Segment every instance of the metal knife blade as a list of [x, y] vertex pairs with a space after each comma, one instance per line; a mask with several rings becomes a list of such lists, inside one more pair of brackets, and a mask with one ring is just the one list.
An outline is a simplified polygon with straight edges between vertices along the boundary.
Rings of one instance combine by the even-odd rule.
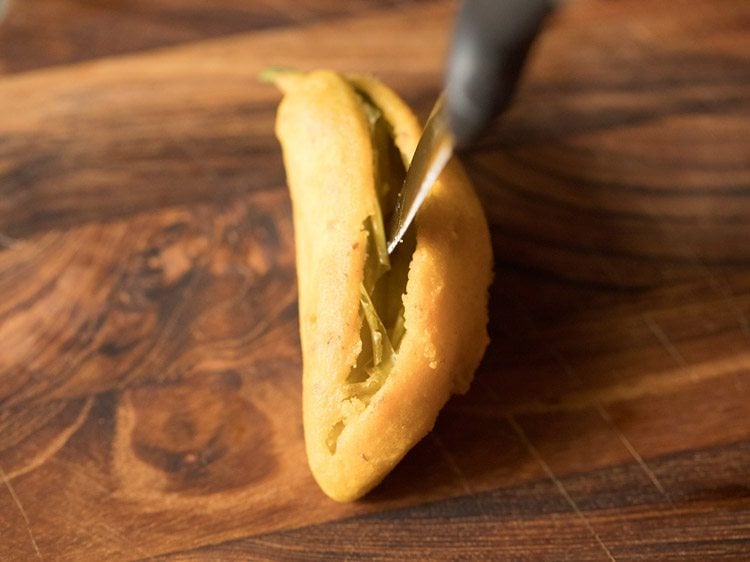
[[389, 255], [395, 250], [433, 184], [450, 158], [456, 144], [464, 146], [475, 138], [492, 117], [506, 108], [514, 91], [527, 54], [545, 19], [563, 0], [465, 0], [459, 14], [445, 79], [445, 91], [438, 99], [417, 146], [394, 212], [387, 247]]
[[444, 96], [440, 95], [426, 124], [407, 172], [404, 184], [399, 194], [392, 220], [387, 247], [388, 254], [392, 254], [400, 242], [434, 183], [451, 157], [455, 144], [455, 139], [449, 126], [445, 109]]

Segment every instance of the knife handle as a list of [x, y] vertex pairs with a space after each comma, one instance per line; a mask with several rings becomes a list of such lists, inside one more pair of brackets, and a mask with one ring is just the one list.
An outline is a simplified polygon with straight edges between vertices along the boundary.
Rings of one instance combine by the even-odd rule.
[[458, 15], [445, 78], [446, 108], [449, 125], [459, 147], [468, 144], [487, 126], [492, 118], [507, 107], [513, 94], [527, 54], [546, 17], [558, 3], [553, 0], [465, 0]]

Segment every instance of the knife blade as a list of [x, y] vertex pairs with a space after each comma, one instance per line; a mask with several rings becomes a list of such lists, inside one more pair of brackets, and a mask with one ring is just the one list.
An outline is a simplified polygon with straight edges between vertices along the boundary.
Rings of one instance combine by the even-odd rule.
[[506, 108], [510, 101], [529, 50], [545, 19], [561, 0], [466, 0], [459, 13], [447, 70], [445, 89], [436, 102], [419, 141], [397, 200], [390, 227], [387, 251], [392, 254], [412, 222], [434, 183], [451, 157], [455, 147], [467, 144], [484, 128], [493, 117]]
[[397, 199], [387, 248], [388, 254], [392, 254], [414, 218], [417, 212], [433, 185], [452, 155], [455, 144], [455, 139], [450, 129], [445, 110], [444, 96], [440, 95], [426, 124], [408, 169], [405, 181]]

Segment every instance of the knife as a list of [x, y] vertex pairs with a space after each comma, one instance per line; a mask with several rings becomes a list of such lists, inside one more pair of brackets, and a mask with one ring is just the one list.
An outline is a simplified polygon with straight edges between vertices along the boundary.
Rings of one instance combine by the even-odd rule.
[[392, 254], [412, 222], [434, 183], [453, 154], [454, 148], [466, 146], [482, 131], [492, 118], [508, 106], [530, 48], [544, 21], [558, 2], [551, 0], [466, 0], [460, 9], [448, 62], [443, 92], [439, 97], [427, 121], [398, 196], [390, 227], [387, 251]]

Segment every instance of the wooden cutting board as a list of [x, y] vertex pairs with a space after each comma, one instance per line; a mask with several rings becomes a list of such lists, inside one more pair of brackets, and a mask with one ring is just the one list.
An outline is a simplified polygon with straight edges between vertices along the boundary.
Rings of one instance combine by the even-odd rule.
[[93, 560], [402, 559], [429, 560], [748, 560], [750, 553], [750, 5], [744, 0], [619, 1], [577, 0], [556, 16], [538, 44], [512, 110], [463, 159], [485, 206], [492, 230], [496, 275], [491, 290], [491, 344], [470, 393], [450, 401], [434, 429], [370, 496], [352, 505], [335, 504], [318, 490], [306, 467], [300, 415], [300, 361], [290, 207], [272, 121], [280, 94], [255, 78], [268, 63], [373, 73], [395, 88], [424, 116], [440, 87], [442, 63], [456, 6], [446, 1], [329, 3], [266, 2], [254, 9], [227, 0], [210, 11], [195, 2], [36, 2], [13, 4], [0, 34], [0, 320], [0, 560]]

